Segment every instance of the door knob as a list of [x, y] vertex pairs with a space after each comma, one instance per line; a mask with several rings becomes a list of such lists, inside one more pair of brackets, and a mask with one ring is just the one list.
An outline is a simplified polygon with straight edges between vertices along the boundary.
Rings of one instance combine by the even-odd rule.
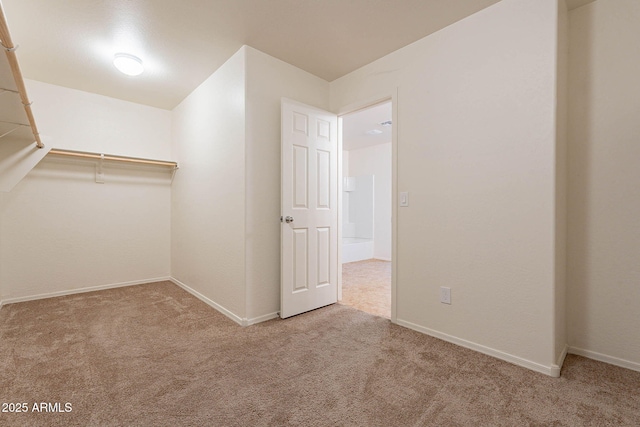
[[294, 220], [294, 218], [290, 216], [286, 216], [285, 218], [285, 222], [288, 223], [292, 223]]

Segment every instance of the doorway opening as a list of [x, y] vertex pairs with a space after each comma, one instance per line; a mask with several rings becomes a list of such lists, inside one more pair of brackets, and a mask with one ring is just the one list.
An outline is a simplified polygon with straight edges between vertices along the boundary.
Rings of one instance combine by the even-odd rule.
[[392, 141], [392, 101], [389, 100], [342, 116], [342, 161], [341, 222], [339, 226], [342, 234], [341, 253], [342, 296], [341, 303], [378, 316], [391, 318], [392, 290]]

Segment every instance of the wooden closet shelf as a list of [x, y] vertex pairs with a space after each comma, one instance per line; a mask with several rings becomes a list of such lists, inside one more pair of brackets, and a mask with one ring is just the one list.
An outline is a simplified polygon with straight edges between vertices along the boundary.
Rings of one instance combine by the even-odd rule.
[[151, 165], [170, 167], [174, 169], [178, 169], [178, 165], [177, 162], [171, 161], [151, 159], [115, 155], [98, 153], [69, 150], [52, 148], [48, 154], [98, 160], [112, 161], [132, 163]]

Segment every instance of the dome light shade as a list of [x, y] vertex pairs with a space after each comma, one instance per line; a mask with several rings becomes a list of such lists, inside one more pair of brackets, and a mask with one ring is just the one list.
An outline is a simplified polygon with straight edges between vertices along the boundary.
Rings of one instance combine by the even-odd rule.
[[114, 66], [121, 72], [127, 75], [132, 76], [136, 76], [141, 74], [144, 70], [143, 64], [141, 59], [133, 55], [125, 53], [117, 53], [114, 57], [113, 62]]

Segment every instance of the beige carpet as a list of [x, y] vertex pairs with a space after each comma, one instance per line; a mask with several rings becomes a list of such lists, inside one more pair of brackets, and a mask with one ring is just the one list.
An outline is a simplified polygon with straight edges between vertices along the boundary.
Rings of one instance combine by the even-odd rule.
[[342, 277], [343, 293], [341, 303], [375, 315], [390, 318], [391, 312], [391, 262], [371, 259], [373, 260], [368, 260], [343, 264]]
[[338, 304], [285, 320], [277, 319], [243, 329], [169, 282], [158, 283], [9, 305], [0, 310], [0, 401], [5, 402], [49, 402], [72, 403], [71, 413], [0, 413], [1, 426], [465, 426], [575, 426], [640, 426], [640, 373], [569, 355], [560, 379], [554, 379], [392, 324], [387, 320]]

